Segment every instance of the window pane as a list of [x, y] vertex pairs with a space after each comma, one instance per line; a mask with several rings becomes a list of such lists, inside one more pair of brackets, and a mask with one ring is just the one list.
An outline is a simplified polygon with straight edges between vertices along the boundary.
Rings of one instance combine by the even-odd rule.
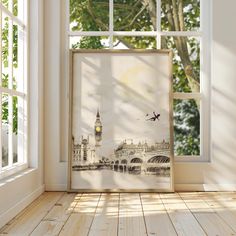
[[199, 105], [199, 101], [193, 100], [195, 99], [183, 100], [175, 99], [174, 102], [174, 151], [176, 156], [196, 155], [200, 155], [200, 124]]
[[17, 84], [18, 76], [19, 74], [17, 73], [18, 63], [18, 57], [17, 59], [18, 55], [18, 27], [17, 25], [13, 25], [13, 89], [17, 89]]
[[107, 31], [109, 28], [109, 0], [70, 0], [70, 29], [73, 31]]
[[151, 31], [156, 30], [156, 2], [154, 1], [149, 1], [129, 0], [114, 0], [114, 30], [117, 31]]
[[24, 92], [24, 78], [23, 63], [24, 57], [23, 38], [23, 32], [21, 27], [15, 24], [13, 24], [13, 43], [12, 41], [13, 49], [13, 53], [12, 57], [13, 61], [12, 60], [13, 66], [13, 89], [16, 90], [23, 92]]
[[156, 47], [156, 38], [154, 37], [114, 37], [113, 45], [114, 49], [151, 49], [155, 49]]
[[8, 4], [9, 0], [1, 0], [2, 3], [7, 9], [9, 5], [9, 2]]
[[8, 64], [9, 56], [9, 42], [8, 38], [9, 26], [9, 19], [6, 15], [2, 13], [2, 37], [1, 41], [2, 45], [2, 81], [1, 80], [3, 88], [4, 87], [8, 87], [9, 75], [9, 62]]
[[4, 167], [8, 165], [9, 164], [8, 153], [8, 147], [9, 139], [8, 141], [9, 129], [9, 98], [7, 94], [2, 94], [2, 128], [1, 132], [3, 133], [1, 134], [2, 140], [2, 167]]
[[173, 49], [173, 88], [174, 92], [200, 92], [200, 43], [198, 38], [190, 37], [162, 37], [161, 44], [162, 49]]
[[162, 0], [161, 3], [161, 29], [164, 31], [195, 31], [199, 29], [200, 27], [200, 0], [171, 0], [173, 1], [166, 0]]
[[18, 0], [13, 0], [13, 13], [16, 17], [18, 14]]
[[96, 49], [109, 48], [109, 41], [108, 37], [96, 36], [86, 36], [84, 37], [70, 37], [70, 48], [75, 49]]
[[18, 160], [18, 98], [17, 96], [13, 96], [13, 138], [12, 136], [13, 140], [13, 163], [16, 163]]

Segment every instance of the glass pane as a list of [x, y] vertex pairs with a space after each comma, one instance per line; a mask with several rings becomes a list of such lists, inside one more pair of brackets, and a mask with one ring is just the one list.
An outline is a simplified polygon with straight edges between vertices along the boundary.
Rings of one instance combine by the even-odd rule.
[[9, 75], [9, 67], [8, 63], [9, 57], [9, 42], [8, 38], [9, 24], [9, 18], [4, 14], [2, 14], [2, 50], [2, 82], [1, 80], [3, 88], [4, 87], [8, 87]]
[[162, 37], [161, 44], [162, 49], [173, 49], [173, 88], [174, 92], [193, 92], [197, 93], [200, 92], [200, 42], [198, 38], [190, 37]]
[[114, 49], [155, 49], [156, 47], [156, 38], [154, 37], [114, 37], [113, 45]]
[[[19, 47], [18, 40], [18, 33], [19, 35], [18, 29], [18, 25], [15, 25], [14, 23], [13, 28], [13, 88], [15, 91], [18, 87], [19, 74], [18, 65], [18, 54], [19, 56], [18, 49], [18, 45]], [[20, 56], [22, 56], [21, 54]]]
[[114, 0], [114, 30], [117, 31], [151, 31], [156, 30], [156, 1], [150, 1], [128, 0]]
[[107, 31], [109, 28], [109, 0], [70, 0], [70, 29], [73, 31]]
[[161, 0], [161, 27], [162, 31], [194, 31], [199, 30], [200, 26], [200, 0], [171, 0], [173, 1], [167, 0]]
[[70, 48], [75, 49], [96, 49], [109, 48], [109, 41], [108, 37], [94, 36], [85, 36], [83, 37], [70, 37]]
[[13, 140], [13, 163], [16, 163], [18, 160], [18, 98], [17, 96], [13, 96], [13, 138], [12, 136]]
[[7, 8], [8, 8], [9, 4], [9, 0], [3, 0], [1, 1], [3, 5]]
[[18, 14], [18, 0], [13, 0], [13, 13], [16, 17]]
[[175, 99], [174, 102], [174, 151], [176, 156], [196, 155], [200, 155], [200, 126], [199, 101], [193, 100], [195, 99], [183, 100]]
[[8, 165], [9, 164], [8, 153], [8, 147], [9, 139], [8, 141], [9, 127], [9, 98], [7, 94], [2, 94], [2, 132], [1, 136], [2, 138], [2, 167], [4, 167]]

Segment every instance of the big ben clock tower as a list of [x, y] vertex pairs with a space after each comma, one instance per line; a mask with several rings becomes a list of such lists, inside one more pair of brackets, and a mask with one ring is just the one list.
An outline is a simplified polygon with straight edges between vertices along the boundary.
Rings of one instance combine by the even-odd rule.
[[101, 146], [102, 134], [102, 123], [101, 123], [99, 110], [97, 110], [97, 112], [95, 124], [94, 130], [95, 134], [95, 139], [97, 148], [99, 146]]

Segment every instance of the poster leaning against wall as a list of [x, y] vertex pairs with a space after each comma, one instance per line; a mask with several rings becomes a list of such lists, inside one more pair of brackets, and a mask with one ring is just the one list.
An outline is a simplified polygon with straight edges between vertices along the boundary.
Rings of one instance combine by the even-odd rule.
[[70, 92], [69, 96], [70, 110], [69, 132], [68, 191], [89, 191], [93, 192], [104, 191], [160, 191], [173, 191], [173, 138], [172, 115], [172, 52], [167, 50], [70, 50]]

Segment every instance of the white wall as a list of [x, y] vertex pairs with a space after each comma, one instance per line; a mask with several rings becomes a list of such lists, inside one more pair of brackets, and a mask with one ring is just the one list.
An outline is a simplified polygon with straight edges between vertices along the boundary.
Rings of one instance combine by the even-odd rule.
[[[180, 188], [189, 186], [179, 186], [179, 184], [205, 184], [205, 189], [215, 189], [216, 187], [224, 189], [236, 189], [236, 170], [235, 172], [236, 163], [236, 94], [235, 90], [236, 86], [236, 72], [235, 68], [236, 64], [236, 33], [235, 28], [236, 16], [235, 12], [236, 4], [236, 0], [230, 0], [224, 1], [218, 0], [214, 0], [212, 12], [213, 16], [212, 53], [212, 82], [211, 91], [212, 95], [211, 99], [212, 104], [211, 109], [211, 138], [212, 142], [211, 157], [211, 163], [183, 164], [179, 163], [175, 165], [175, 182]], [[221, 186], [214, 186], [215, 183]]]
[[[236, 156], [235, 152], [236, 148], [236, 94], [235, 90], [236, 86], [236, 72], [235, 68], [236, 64], [236, 33], [233, 25], [236, 20], [236, 13], [235, 15], [236, 4], [236, 0], [229, 0], [225, 1], [219, 0], [214, 0], [212, 5], [213, 23], [212, 48], [212, 63], [212, 95], [211, 99], [212, 103], [211, 110], [211, 141], [212, 139], [211, 159], [211, 163], [175, 163], [175, 184], [176, 190], [205, 190], [230, 189], [235, 191], [236, 185]], [[60, 31], [60, 6], [57, 0], [47, 0], [45, 3], [45, 98], [45, 144], [45, 181], [47, 190], [65, 190], [67, 181], [67, 162], [60, 162], [61, 148], [60, 137], [65, 135], [60, 128], [60, 119], [62, 119], [60, 111], [61, 106], [60, 101], [60, 91], [67, 88], [60, 87], [60, 56], [61, 52]], [[65, 86], [66, 82], [62, 80], [62, 86]], [[68, 145], [65, 141], [64, 145]]]
[[29, 93], [30, 102], [29, 107], [29, 114], [31, 118], [29, 124], [29, 164], [30, 168], [0, 181], [0, 228], [30, 203], [44, 191], [43, 155], [43, 83], [44, 79], [43, 70], [43, 0], [30, 0], [30, 12], [31, 22], [29, 30], [31, 37], [29, 42], [30, 44], [29, 53], [30, 59], [29, 74], [30, 78]]
[[[45, 17], [45, 55], [44, 59], [45, 73], [45, 91], [44, 102], [45, 106], [44, 113], [44, 119], [45, 123], [44, 127], [45, 131], [44, 141], [45, 153], [45, 183], [47, 186], [47, 190], [66, 190], [67, 172], [67, 162], [60, 162], [60, 136], [65, 134], [61, 133], [60, 124], [61, 117], [60, 110], [61, 107], [60, 102], [60, 80], [61, 62], [60, 58], [61, 52], [60, 44], [61, 46], [60, 37], [61, 34], [60, 29], [60, 24], [61, 20], [60, 15], [60, 5], [57, 0], [46, 0], [45, 3], [44, 11]], [[65, 142], [64, 145], [68, 145]]]

